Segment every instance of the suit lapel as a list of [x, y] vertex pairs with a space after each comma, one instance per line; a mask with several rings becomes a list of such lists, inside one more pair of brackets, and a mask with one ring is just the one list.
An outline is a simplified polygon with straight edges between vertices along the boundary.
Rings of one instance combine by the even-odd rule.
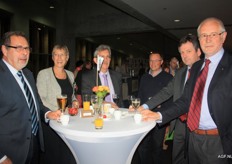
[[217, 86], [217, 85], [222, 83], [221, 80], [223, 80], [225, 76], [224, 74], [229, 66], [228, 60], [229, 62], [228, 55], [229, 54], [224, 53], [222, 58], [217, 67], [210, 83], [208, 91], [208, 104], [210, 112], [212, 109], [212, 95], [213, 95], [212, 93], [215, 89]]
[[183, 71], [180, 72], [181, 78], [180, 84], [181, 88], [181, 91], [180, 92], [182, 93], [185, 85], [185, 81], [186, 75], [188, 68], [187, 70], [187, 65], [184, 70], [183, 68]]

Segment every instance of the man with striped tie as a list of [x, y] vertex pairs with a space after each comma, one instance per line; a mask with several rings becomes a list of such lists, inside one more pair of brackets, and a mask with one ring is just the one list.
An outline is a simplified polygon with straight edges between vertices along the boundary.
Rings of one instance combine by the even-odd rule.
[[43, 120], [50, 119], [58, 119], [60, 115], [60, 111], [51, 112], [48, 108], [44, 107], [38, 95], [33, 75], [26, 67], [29, 59], [30, 49], [28, 41], [24, 33], [16, 31], [4, 33], [2, 41], [1, 48], [3, 55], [2, 59], [0, 61], [0, 97], [1, 95], [0, 104], [0, 163], [5, 164], [17, 163], [30, 164], [39, 163], [39, 151], [44, 149], [43, 140], [40, 115]]

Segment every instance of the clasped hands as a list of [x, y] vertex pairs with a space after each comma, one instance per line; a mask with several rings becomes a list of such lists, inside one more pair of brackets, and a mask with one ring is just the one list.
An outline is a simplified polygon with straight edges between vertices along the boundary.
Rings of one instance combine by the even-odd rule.
[[[154, 112], [148, 109], [144, 109], [143, 106], [139, 106], [137, 110], [142, 116], [142, 120], [145, 121], [155, 121], [160, 120], [160, 115], [156, 112]], [[131, 111], [135, 111], [135, 109], [130, 105], [128, 110]]]

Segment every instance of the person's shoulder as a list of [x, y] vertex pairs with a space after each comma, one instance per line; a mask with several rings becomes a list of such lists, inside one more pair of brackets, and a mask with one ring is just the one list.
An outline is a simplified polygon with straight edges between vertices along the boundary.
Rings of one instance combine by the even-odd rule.
[[186, 71], [187, 70], [187, 66], [185, 64], [184, 66], [180, 68], [176, 71], [175, 76], [178, 74], [180, 74]]
[[168, 72], [162, 70], [161, 73], [162, 74], [166, 77], [170, 78], [174, 78], [173, 77], [170, 73], [166, 73]]
[[112, 76], [117, 76], [122, 77], [122, 74], [121, 73], [111, 69], [110, 68], [109, 72], [111, 76], [114, 75]]
[[48, 67], [50, 68], [46, 68], [39, 71], [39, 74], [44, 74], [52, 72], [52, 67]]
[[70, 71], [65, 69], [66, 72], [70, 75], [74, 75], [73, 72]]

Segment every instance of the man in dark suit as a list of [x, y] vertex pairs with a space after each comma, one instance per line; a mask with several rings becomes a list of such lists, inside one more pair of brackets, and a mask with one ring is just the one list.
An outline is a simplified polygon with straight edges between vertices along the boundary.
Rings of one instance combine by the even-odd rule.
[[[7, 32], [3, 37], [1, 48], [4, 57], [0, 61], [0, 97], [1, 95], [0, 104], [0, 163], [5, 164], [17, 163], [22, 164], [33, 164], [39, 162], [39, 147], [42, 151], [44, 149], [43, 140], [43, 136], [40, 117], [41, 116], [47, 119], [57, 119], [60, 115], [60, 111], [53, 112], [49, 112], [49, 109], [45, 108], [40, 100], [32, 73], [27, 68], [23, 68], [27, 65], [29, 59], [30, 49], [28, 41], [25, 35], [21, 32]], [[20, 79], [21, 77], [16, 74], [20, 71], [24, 79], [24, 84]], [[32, 114], [31, 112], [31, 105], [32, 101], [34, 106]], [[25, 82], [27, 85], [27, 92], [24, 86]], [[30, 99], [28, 96], [28, 90], [30, 93]], [[33, 120], [35, 120], [34, 125], [32, 125]], [[34, 130], [32, 126], [36, 127]]]
[[[105, 101], [111, 103], [112, 106], [114, 107], [118, 106], [117, 105], [121, 107], [122, 105], [122, 90], [121, 92], [122, 86], [122, 75], [118, 72], [109, 69], [111, 58], [111, 50], [109, 46], [107, 45], [101, 45], [97, 47], [94, 53], [94, 62], [97, 63], [97, 56], [103, 57], [104, 59], [97, 77], [97, 71], [96, 69], [83, 73], [82, 78], [82, 95], [87, 94], [92, 94], [92, 88], [97, 85], [96, 81], [98, 78], [98, 85], [102, 85], [109, 86], [110, 90], [110, 92], [109, 96], [106, 96]], [[119, 103], [116, 105], [113, 100], [112, 96], [114, 95], [112, 94], [117, 94], [119, 97]], [[107, 80], [107, 82], [105, 81], [104, 76], [106, 76]]]
[[[190, 78], [186, 84], [183, 95], [173, 104], [166, 110], [155, 113], [148, 110], [141, 111], [144, 120], [156, 120], [165, 123], [187, 112], [188, 112], [187, 124], [190, 132], [188, 149], [189, 157], [189, 164], [204, 164], [208, 163], [221, 164], [225, 164], [232, 163], [232, 118], [231, 120], [232, 112], [231, 108], [232, 102], [232, 95], [230, 90], [232, 89], [232, 55], [227, 52], [223, 49], [223, 44], [226, 38], [227, 33], [223, 24], [222, 21], [216, 18], [208, 18], [201, 22], [198, 28], [198, 35], [202, 51], [205, 53], [205, 59], [201, 60], [193, 65], [191, 69], [191, 74]], [[203, 90], [202, 102], [200, 105], [200, 111], [196, 112], [198, 106], [196, 105], [191, 108], [194, 101], [193, 97], [194, 91], [197, 86], [198, 77], [202, 77], [201, 70], [204, 72], [208, 60], [210, 61], [208, 67], [208, 72], [206, 75], [206, 81]], [[196, 115], [199, 112], [199, 120], [194, 128], [192, 126], [190, 120], [192, 120], [192, 116]]]
[[[185, 65], [177, 71], [175, 75], [173, 80], [169, 82], [167, 86], [162, 89], [161, 91], [156, 94], [148, 101], [138, 108], [139, 111], [145, 109], [151, 109], [159, 105], [167, 100], [173, 96], [173, 101], [174, 101], [181, 97], [182, 94], [184, 89], [184, 86], [189, 76], [189, 71], [191, 67], [194, 63], [200, 59], [201, 52], [197, 38], [193, 35], [186, 35], [180, 39], [178, 48], [183, 62]], [[187, 161], [184, 157], [185, 142], [186, 124], [186, 119], [181, 119], [186, 115], [184, 115], [180, 118], [176, 119], [172, 121], [170, 127], [170, 129], [171, 133], [175, 127], [175, 132], [173, 141], [172, 162], [174, 164], [180, 164], [187, 163]]]

